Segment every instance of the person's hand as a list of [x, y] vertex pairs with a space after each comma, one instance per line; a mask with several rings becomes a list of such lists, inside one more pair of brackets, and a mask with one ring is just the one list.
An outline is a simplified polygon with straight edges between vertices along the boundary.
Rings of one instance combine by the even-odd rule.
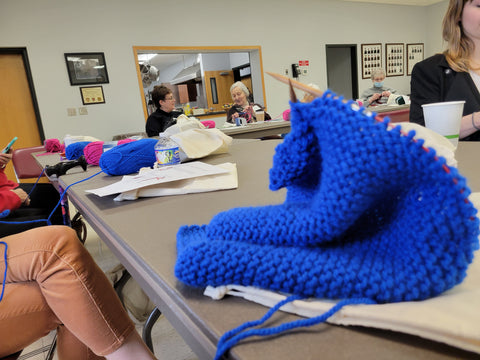
[[382, 94], [378, 93], [373, 94], [369, 99], [369, 102], [370, 104], [379, 99], [380, 97], [381, 99]]
[[10, 153], [5, 153], [7, 154], [1, 153], [0, 154], [0, 167], [5, 167], [12, 158], [12, 154]]
[[250, 114], [250, 118], [253, 118], [255, 114], [255, 112], [253, 108], [253, 106], [249, 105], [248, 106], [244, 108], [244, 112], [248, 113]]
[[236, 112], [232, 114], [232, 119], [235, 119], [239, 117], [239, 113], [237, 112]]
[[389, 91], [383, 91], [381, 95], [385, 97], [389, 97], [391, 94], [391, 92]]
[[14, 188], [16, 189], [9, 190], [15, 193], [21, 200], [22, 204], [29, 206], [30, 204], [30, 199], [28, 196], [28, 195], [23, 189], [19, 188]]

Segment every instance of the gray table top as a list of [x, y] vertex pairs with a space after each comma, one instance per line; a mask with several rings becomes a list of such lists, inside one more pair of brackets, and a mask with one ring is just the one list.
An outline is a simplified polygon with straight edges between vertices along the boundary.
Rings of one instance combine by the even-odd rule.
[[[216, 155], [203, 160], [214, 165], [228, 161], [237, 163], [239, 187], [234, 190], [166, 197], [146, 198], [134, 201], [114, 202], [114, 195], [101, 198], [84, 191], [107, 185], [121, 179], [101, 174], [87, 181], [72, 186], [68, 191], [70, 200], [115, 254], [189, 345], [201, 359], [212, 359], [215, 352], [217, 341], [223, 333], [247, 321], [258, 319], [266, 312], [266, 308], [239, 298], [227, 297], [220, 301], [214, 301], [202, 295], [202, 290], [189, 287], [179, 282], [173, 272], [176, 256], [175, 234], [182, 224], [207, 224], [215, 213], [235, 207], [264, 205], [284, 202], [285, 191], [273, 192], [268, 189], [268, 174], [277, 140], [240, 142], [233, 145], [228, 154]], [[231, 358], [252, 359], [371, 359], [412, 359], [416, 358], [435, 359], [461, 359], [474, 358], [478, 356], [449, 346], [409, 335], [369, 328], [335, 326], [327, 324], [321, 324], [311, 328], [294, 331], [283, 336], [248, 342], [233, 348], [230, 354]], [[473, 190], [480, 191], [480, 177], [474, 163], [480, 144], [461, 143], [457, 152], [460, 171], [465, 173]], [[64, 187], [99, 171], [99, 167], [91, 167], [86, 171], [60, 177], [60, 182]], [[296, 319], [292, 314], [278, 313], [273, 320], [277, 324]], [[41, 161], [48, 163], [48, 158]]]

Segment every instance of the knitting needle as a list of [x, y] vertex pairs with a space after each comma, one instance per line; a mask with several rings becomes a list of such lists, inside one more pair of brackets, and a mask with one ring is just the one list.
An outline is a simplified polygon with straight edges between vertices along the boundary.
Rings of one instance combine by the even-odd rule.
[[282, 82], [286, 84], [290, 84], [294, 87], [309, 93], [317, 97], [321, 97], [324, 93], [320, 90], [316, 89], [297, 81], [285, 76], [278, 74], [270, 72], [265, 72], [269, 75]]
[[[308, 86], [302, 83], [280, 74], [270, 72], [266, 71], [267, 74], [284, 83], [309, 93], [317, 97], [321, 97], [324, 93], [322, 91]], [[375, 120], [379, 122], [383, 122], [383, 119], [376, 115]], [[292, 96], [292, 90], [290, 90], [291, 98]], [[343, 100], [343, 102], [348, 102], [345, 100]], [[389, 126], [393, 126], [390, 123]]]

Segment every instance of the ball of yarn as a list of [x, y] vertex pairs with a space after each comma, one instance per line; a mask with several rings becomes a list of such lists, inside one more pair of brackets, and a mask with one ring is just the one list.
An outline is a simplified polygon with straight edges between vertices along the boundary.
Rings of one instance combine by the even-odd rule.
[[71, 144], [66, 147], [65, 151], [65, 155], [68, 160], [75, 160], [77, 159], [84, 154], [83, 149], [91, 142], [85, 141], [83, 142], [76, 142]]
[[206, 121], [201, 121], [202, 124], [207, 128], [215, 128], [215, 121], [209, 120], [204, 120]]
[[115, 147], [101, 155], [99, 163], [102, 170], [109, 175], [125, 175], [137, 172], [143, 167], [149, 167], [153, 165], [156, 160], [154, 148], [157, 140], [148, 138], [122, 144]]
[[292, 110], [288, 109], [284, 111], [282, 115], [283, 115], [283, 119], [286, 121], [289, 121], [290, 119], [290, 115], [291, 111]]
[[46, 139], [44, 142], [44, 146], [47, 152], [55, 153], [57, 152], [61, 152], [65, 151], [65, 147], [63, 143], [62, 145], [58, 139], [51, 138], [53, 139]]
[[103, 152], [103, 146], [104, 142], [102, 141], [95, 141], [97, 142], [92, 142], [86, 145], [83, 151], [86, 160], [88, 164], [95, 165], [99, 165], [99, 161], [101, 156]]

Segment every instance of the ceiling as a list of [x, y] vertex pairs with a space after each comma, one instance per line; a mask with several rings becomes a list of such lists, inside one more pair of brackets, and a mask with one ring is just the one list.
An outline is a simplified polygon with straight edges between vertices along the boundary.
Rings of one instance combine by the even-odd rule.
[[427, 6], [435, 4], [443, 1], [445, 0], [343, 0], [341, 1], [356, 2], [378, 3], [381, 4], [400, 5], [421, 6]]

